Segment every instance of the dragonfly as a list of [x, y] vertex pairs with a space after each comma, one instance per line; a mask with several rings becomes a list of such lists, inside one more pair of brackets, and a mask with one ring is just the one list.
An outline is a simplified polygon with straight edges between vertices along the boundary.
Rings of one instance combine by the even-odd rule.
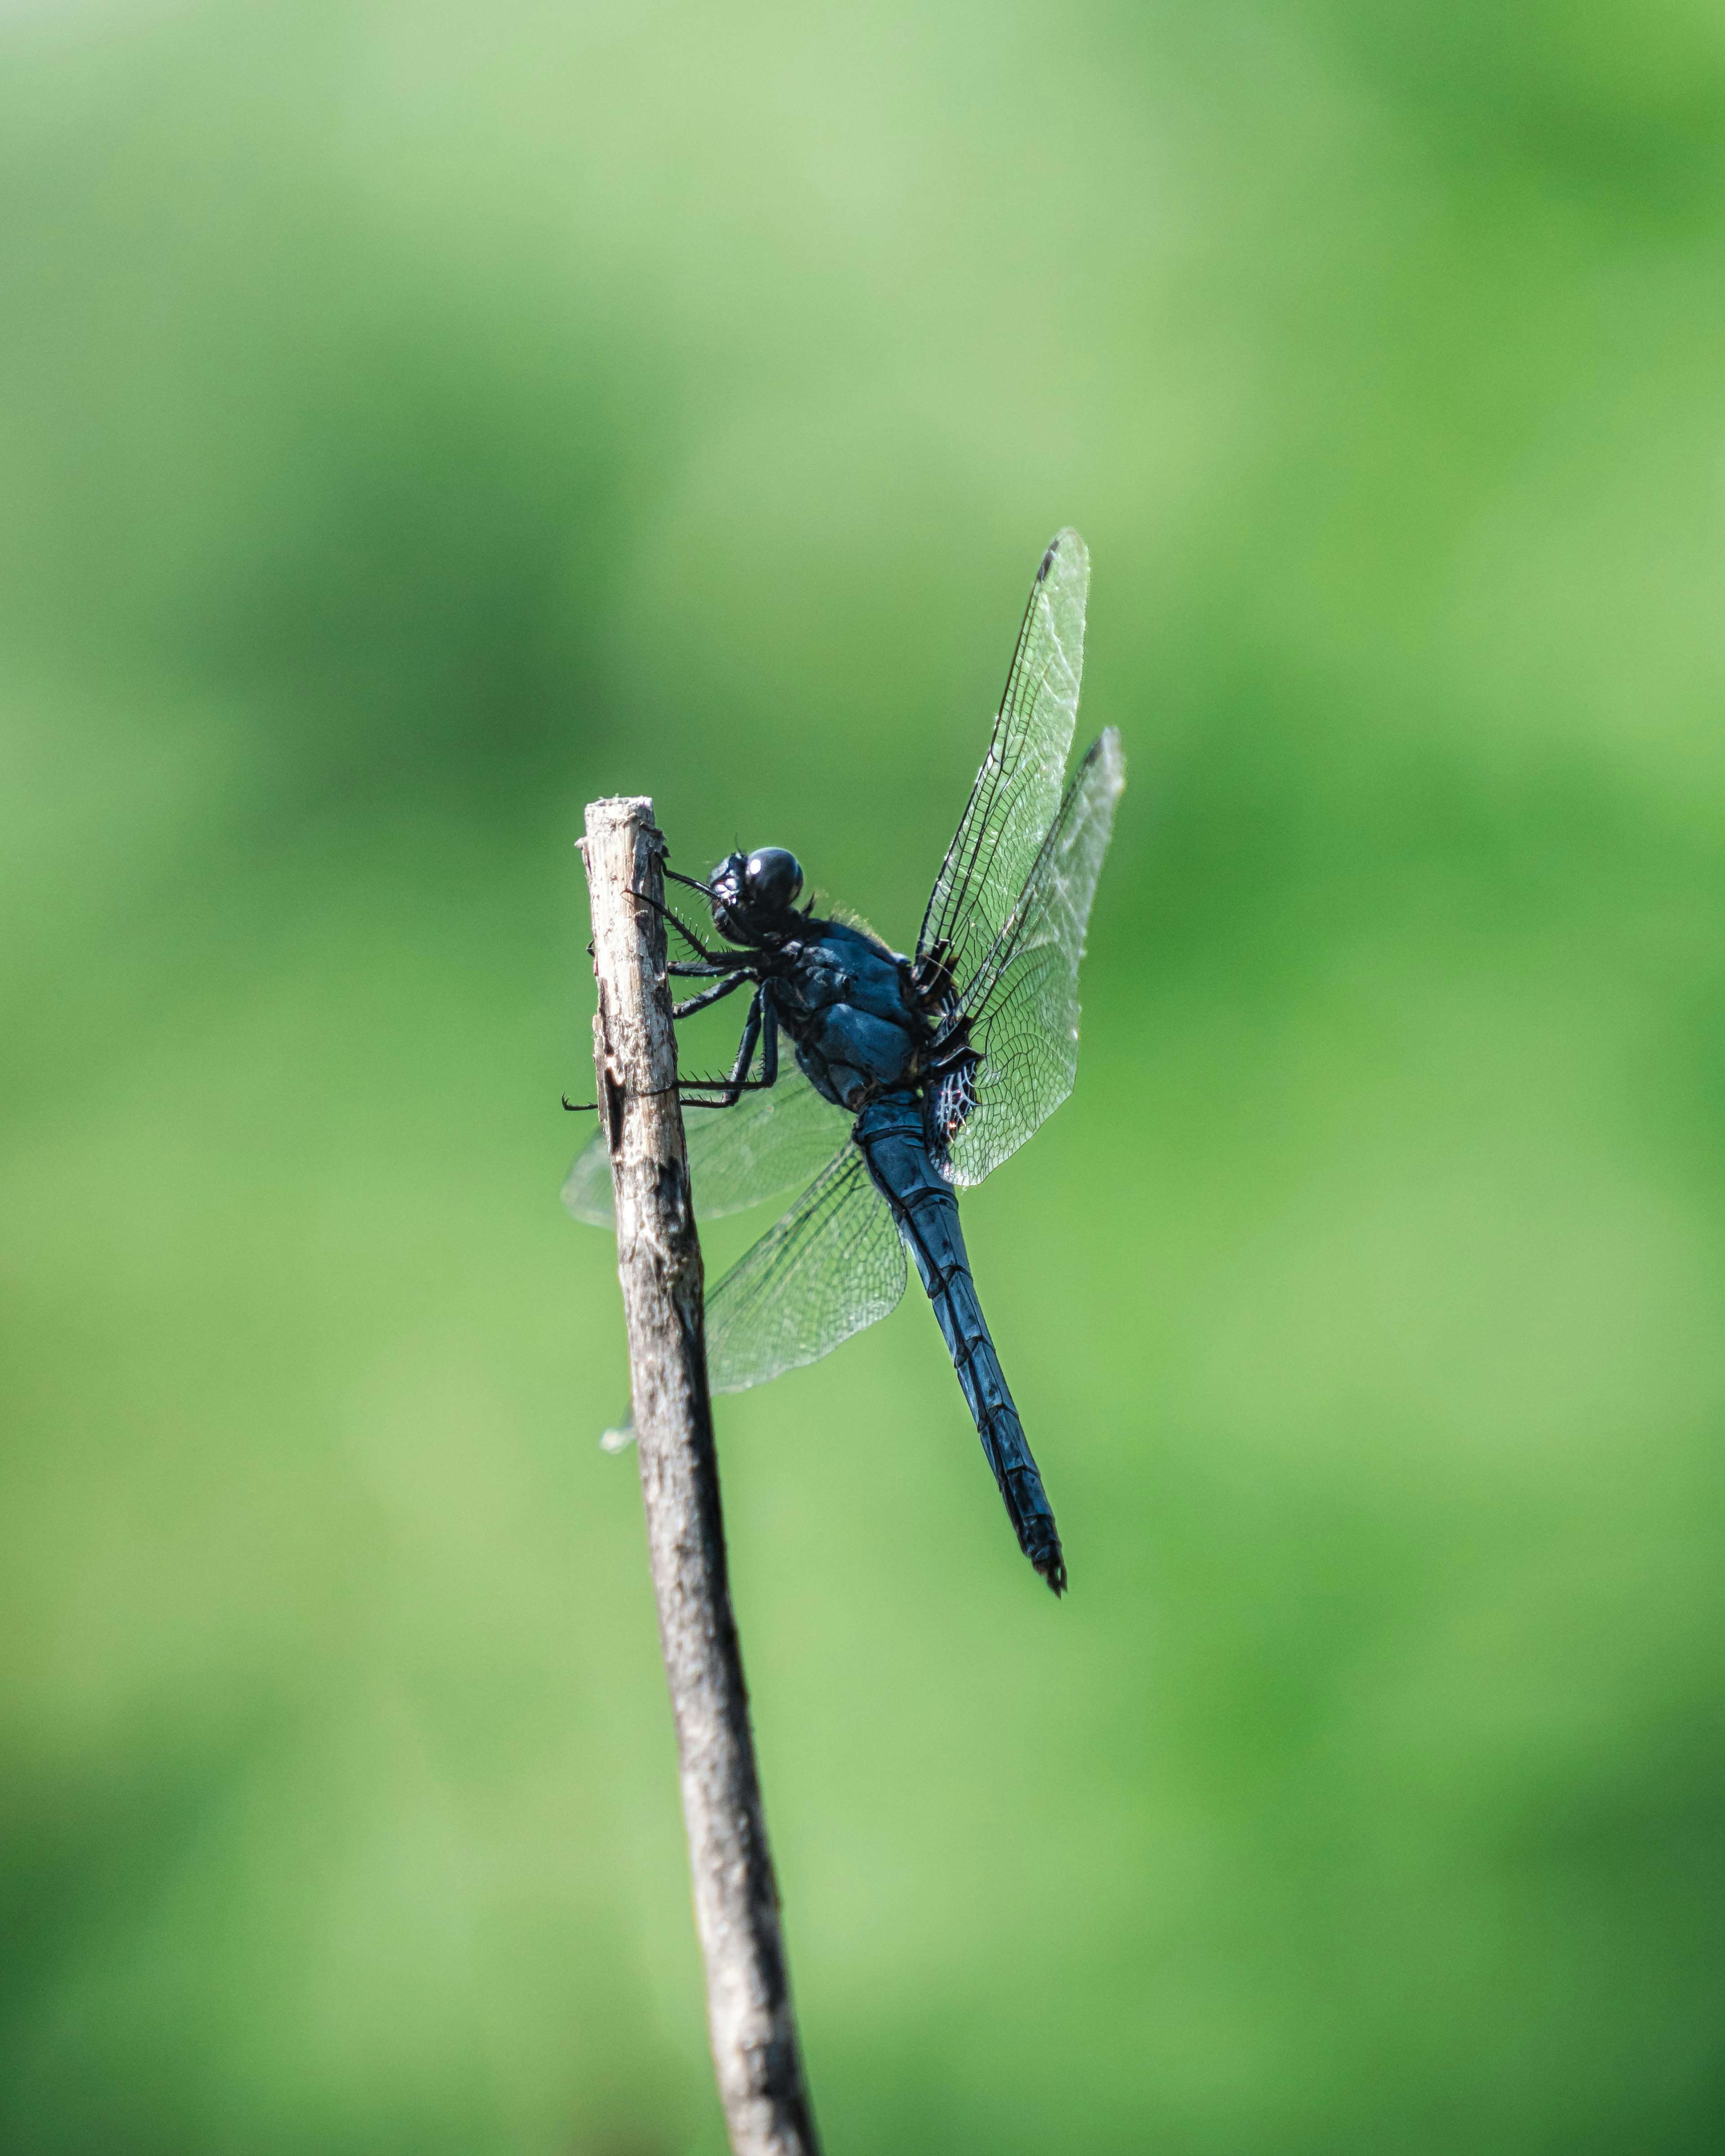
[[[679, 1019], [747, 988], [751, 997], [734, 1065], [725, 1078], [678, 1078], [686, 1109], [691, 1183], [697, 1218], [735, 1213], [806, 1183], [790, 1209], [706, 1291], [703, 1312], [711, 1390], [739, 1392], [817, 1360], [896, 1307], [915, 1262], [1022, 1552], [1058, 1597], [1068, 1581], [1056, 1521], [976, 1291], [959, 1218], [957, 1189], [978, 1185], [1027, 1140], [1073, 1089], [1079, 1042], [1078, 978], [1089, 916], [1126, 772], [1117, 730], [1105, 730], [1066, 778], [1080, 692], [1090, 562], [1082, 539], [1069, 527], [1055, 536], [1038, 567], [984, 760], [930, 894], [913, 953], [895, 952], [852, 912], [802, 906], [802, 865], [781, 846], [732, 852], [706, 880], [665, 873], [706, 900], [711, 935], [661, 908], [691, 955], [666, 963], [668, 974], [703, 984], [674, 1008]], [[577, 1158], [562, 1194], [575, 1217], [599, 1225], [613, 1223], [611, 1162], [603, 1129]]]

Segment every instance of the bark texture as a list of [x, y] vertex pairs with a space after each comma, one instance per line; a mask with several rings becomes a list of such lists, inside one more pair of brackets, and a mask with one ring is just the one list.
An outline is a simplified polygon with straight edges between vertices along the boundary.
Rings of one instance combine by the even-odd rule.
[[792, 2008], [776, 1881], [764, 1824], [740, 1650], [731, 1602], [703, 1337], [703, 1279], [679, 1100], [664, 920], [642, 898], [663, 902], [663, 844], [646, 798], [619, 798], [588, 805], [583, 850], [590, 894], [598, 1004], [595, 1022], [597, 1099], [608, 1130], [614, 1178], [618, 1245], [650, 1564], [676, 1731], [696, 1920], [706, 1967], [711, 2046], [734, 2156], [819, 2156]]

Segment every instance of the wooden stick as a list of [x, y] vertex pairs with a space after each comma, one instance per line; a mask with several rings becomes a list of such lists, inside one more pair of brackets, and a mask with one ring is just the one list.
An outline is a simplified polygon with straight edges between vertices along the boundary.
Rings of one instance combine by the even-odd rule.
[[598, 1004], [594, 1023], [598, 1095], [613, 1158], [619, 1271], [626, 1319], [649, 1560], [677, 1736], [696, 1920], [706, 1967], [711, 2045], [733, 2156], [819, 2156], [790, 1996], [775, 1876], [764, 1823], [738, 1640], [732, 1608], [704, 1346], [702, 1264], [691, 1202], [662, 916], [639, 900], [663, 901], [663, 844], [647, 798], [591, 803], [583, 849], [590, 894]]

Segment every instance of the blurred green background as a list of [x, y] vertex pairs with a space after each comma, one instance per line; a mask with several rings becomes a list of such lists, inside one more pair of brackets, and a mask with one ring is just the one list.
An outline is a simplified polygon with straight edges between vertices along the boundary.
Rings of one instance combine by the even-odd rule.
[[1065, 1533], [1075, 1592], [1057, 1607], [1018, 1556], [922, 1298], [825, 1363], [720, 1409], [732, 1558], [811, 2070], [830, 2151], [1200, 2156], [1712, 2151], [1725, 2143], [1725, 12], [1701, 0], [1224, 0], [1218, 7], [191, 5], [9, 0], [0, 17], [0, 2147], [33, 2156], [716, 2155], [698, 1972], [634, 1463], [596, 1449], [625, 1380], [613, 1251], [557, 1204], [590, 1065], [581, 807], [601, 791], [650, 791], [681, 865], [774, 840], [902, 945], [964, 797], [1041, 546], [1070, 520], [1095, 557], [1082, 738], [1117, 723], [1132, 773], [1092, 927], [1077, 1094], [966, 1209], [975, 1269]]

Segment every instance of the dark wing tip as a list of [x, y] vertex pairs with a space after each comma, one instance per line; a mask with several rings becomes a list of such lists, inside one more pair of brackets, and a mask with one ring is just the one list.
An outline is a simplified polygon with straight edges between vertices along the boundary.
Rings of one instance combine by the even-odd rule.
[[1062, 527], [1050, 542], [1040, 562], [1034, 581], [1039, 585], [1045, 582], [1056, 560], [1069, 542], [1076, 551], [1081, 570], [1085, 552], [1083, 542], [1076, 531], [1070, 526]]

